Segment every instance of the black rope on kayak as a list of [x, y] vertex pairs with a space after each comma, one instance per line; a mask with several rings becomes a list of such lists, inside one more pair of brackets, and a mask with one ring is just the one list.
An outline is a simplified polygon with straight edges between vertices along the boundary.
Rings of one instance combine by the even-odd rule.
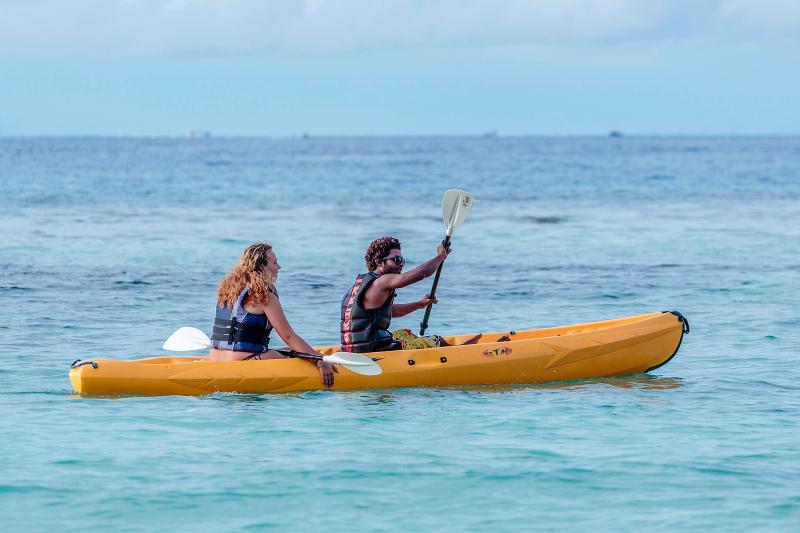
[[96, 362], [92, 361], [82, 361], [81, 359], [77, 359], [71, 364], [70, 368], [72, 369], [80, 367], [86, 365], [91, 365], [93, 369], [98, 369], [98, 364]]
[[683, 325], [683, 333], [688, 334], [690, 331], [690, 327], [688, 319], [679, 312], [677, 311], [662, 311], [665, 313], [670, 313], [676, 316]]
[[674, 351], [667, 359], [660, 363], [645, 370], [646, 374], [665, 365], [675, 357], [681, 346], [685, 334], [689, 333], [690, 329], [688, 321], [679, 311], [662, 311], [662, 313], [670, 313], [676, 316], [682, 325], [682, 331], [681, 336]]

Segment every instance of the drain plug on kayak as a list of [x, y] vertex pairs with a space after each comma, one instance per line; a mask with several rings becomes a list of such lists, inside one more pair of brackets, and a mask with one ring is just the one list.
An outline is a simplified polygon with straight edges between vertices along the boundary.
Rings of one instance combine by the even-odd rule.
[[415, 365], [415, 361], [413, 359], [409, 359], [408, 362], [409, 366], [411, 366]]

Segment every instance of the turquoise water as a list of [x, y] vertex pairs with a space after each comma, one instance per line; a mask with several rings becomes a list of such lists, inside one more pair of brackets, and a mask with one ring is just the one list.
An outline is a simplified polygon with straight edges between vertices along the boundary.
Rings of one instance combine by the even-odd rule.
[[[67, 530], [410, 529], [793, 530], [800, 521], [800, 371], [797, 364], [800, 341], [800, 138], [662, 138], [525, 138], [133, 139], [0, 139], [0, 185], [5, 205], [0, 215], [0, 458], [0, 522], [21, 530]], [[412, 265], [431, 256], [443, 230], [439, 215], [441, 192], [454, 187], [471, 190], [479, 202], [456, 236], [431, 321], [431, 332], [443, 334], [541, 327], [675, 309], [687, 315], [693, 328], [673, 361], [649, 375], [521, 387], [380, 390], [272, 395], [217, 394], [201, 397], [75, 397], [67, 378], [69, 363], [79, 357], [131, 358], [161, 354], [161, 342], [180, 325], [209, 329], [216, 283], [250, 241], [272, 241], [283, 266], [279, 283], [284, 307], [296, 330], [312, 343], [336, 342], [340, 298], [360, 270], [367, 242], [385, 232], [399, 237]], [[400, 300], [419, 298], [428, 286], [401, 290]], [[395, 321], [414, 328], [420, 314]]]

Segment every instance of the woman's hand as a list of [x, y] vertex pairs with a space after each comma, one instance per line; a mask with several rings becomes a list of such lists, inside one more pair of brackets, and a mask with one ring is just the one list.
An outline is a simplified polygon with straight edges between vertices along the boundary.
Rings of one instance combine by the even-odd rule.
[[338, 368], [333, 364], [321, 361], [317, 361], [317, 365], [324, 385], [329, 388], [334, 384], [334, 373], [338, 373]]

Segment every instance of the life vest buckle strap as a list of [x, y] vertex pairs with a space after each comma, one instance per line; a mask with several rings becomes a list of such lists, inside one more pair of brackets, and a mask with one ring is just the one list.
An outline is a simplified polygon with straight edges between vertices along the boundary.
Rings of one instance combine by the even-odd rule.
[[230, 329], [228, 333], [228, 337], [227, 340], [228, 344], [233, 345], [234, 343], [237, 331], [237, 320], [234, 315], [230, 320], [231, 326], [230, 324]]

